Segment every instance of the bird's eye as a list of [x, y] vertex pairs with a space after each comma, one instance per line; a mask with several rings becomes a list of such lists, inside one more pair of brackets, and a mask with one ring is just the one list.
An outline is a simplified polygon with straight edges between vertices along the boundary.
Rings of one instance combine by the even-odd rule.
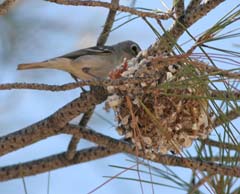
[[137, 45], [133, 44], [132, 46], [131, 44], [131, 49], [133, 52], [135, 56], [139, 53], [140, 50], [139, 49]]

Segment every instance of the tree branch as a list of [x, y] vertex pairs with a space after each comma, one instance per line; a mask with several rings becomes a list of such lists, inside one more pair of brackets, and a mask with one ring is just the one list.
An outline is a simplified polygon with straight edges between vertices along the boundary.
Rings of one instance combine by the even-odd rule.
[[0, 168], [0, 181], [5, 181], [11, 179], [34, 175], [52, 170], [68, 166], [85, 162], [89, 162], [89, 161], [105, 157], [115, 154], [114, 149], [113, 151], [109, 149], [102, 147], [91, 147], [93, 148], [84, 149], [80, 151], [77, 152], [73, 160], [69, 160], [64, 156], [66, 156], [66, 152], [65, 152], [48, 157], [43, 158], [38, 160], [35, 160], [21, 164], [12, 165]]
[[185, 13], [189, 13], [193, 10], [197, 9], [199, 7], [202, 0], [191, 0], [191, 1], [188, 5], [186, 9]]
[[[74, 125], [68, 125], [63, 128], [62, 132], [72, 134], [76, 136], [80, 136], [85, 139], [97, 143], [101, 147], [97, 147], [85, 149], [76, 152], [75, 156], [72, 160], [68, 160], [65, 156], [66, 156], [66, 152], [52, 156], [37, 160], [32, 161], [25, 163], [16, 165], [12, 165], [0, 168], [0, 181], [3, 181], [15, 178], [32, 175], [67, 166], [80, 163], [98, 159], [104, 157], [114, 154], [123, 152], [134, 155], [144, 158], [145, 154], [142, 152], [136, 152], [135, 148], [131, 145], [125, 142], [111, 138], [111, 137], [103, 135], [89, 129], [84, 129], [78, 126]], [[173, 166], [177, 166], [203, 171], [207, 171], [208, 173], [226, 175], [240, 177], [240, 168], [238, 167], [227, 166], [210, 162], [196, 160], [169, 155], [163, 155], [159, 154], [152, 160], [163, 164]]]
[[211, 146], [219, 147], [219, 148], [223, 149], [234, 150], [238, 152], [240, 152], [240, 145], [236, 145], [229, 143], [221, 142], [210, 139], [206, 139], [202, 140], [198, 140], [200, 141], [204, 144]]
[[[97, 46], [101, 46], [105, 44], [106, 42], [113, 25], [114, 21], [117, 11], [117, 10], [114, 10], [110, 9], [105, 23], [104, 26], [104, 27], [97, 41]], [[119, 0], [112, 0], [111, 2], [112, 6], [116, 7], [114, 8], [117, 9], [119, 6]]]
[[143, 78], [139, 77], [131, 78], [121, 78], [114, 80], [107, 79], [95, 80], [82, 80], [78, 82], [74, 82], [66, 84], [60, 85], [37, 84], [35, 83], [14, 83], [0, 84], [0, 90], [23, 89], [42, 90], [47, 91], [51, 91], [53, 92], [70, 90], [78, 88], [84, 86], [100, 86], [104, 87], [109, 86], [119, 86], [119, 85], [139, 83], [142, 81], [150, 81], [154, 79], [156, 79], [160, 76], [155, 75], [155, 77], [151, 75], [151, 77], [147, 76]]
[[219, 90], [221, 91], [215, 90], [211, 90], [211, 97], [215, 99], [213, 100], [228, 100], [228, 101], [230, 100], [235, 101], [240, 100], [240, 92], [238, 91], [227, 91]]
[[[73, 135], [68, 146], [68, 149], [66, 155], [67, 159], [73, 159], [77, 151], [77, 145], [79, 142], [82, 136], [83, 135], [76, 134], [78, 135]], [[79, 123], [79, 127], [84, 128], [86, 128], [87, 124], [91, 118], [91, 116], [92, 116], [94, 112], [95, 106], [93, 107], [83, 114], [83, 115]]]
[[188, 192], [188, 194], [193, 194], [198, 193], [200, 187], [206, 183], [207, 182], [209, 182], [212, 177], [212, 175], [208, 175], [210, 176], [205, 176], [198, 181], [197, 183], [192, 186]]
[[106, 92], [102, 90], [82, 94], [80, 97], [74, 100], [61, 108], [53, 114], [45, 119], [13, 133], [7, 135], [0, 138], [0, 156], [10, 152], [26, 146], [47, 137], [60, 133], [62, 128], [71, 120], [80, 114], [86, 112], [97, 104], [99, 104], [106, 99]]
[[240, 115], [240, 108], [238, 107], [236, 107], [236, 108], [224, 114], [224, 117], [222, 116], [217, 117], [213, 122], [214, 126], [212, 127], [215, 128], [226, 123], [228, 123], [233, 120], [239, 117]]
[[[101, 90], [85, 93], [78, 98], [63, 107], [47, 118], [21, 130], [0, 138], [0, 155], [6, 154], [13, 151], [33, 143], [47, 137], [61, 133], [65, 133], [72, 134], [76, 138], [70, 146], [76, 148], [76, 139], [83, 138], [96, 143], [100, 146], [76, 151], [70, 161], [66, 157], [66, 152], [21, 164], [8, 166], [0, 168], [0, 180], [2, 181], [36, 174], [71, 165], [89, 161], [123, 152], [145, 158], [145, 154], [140, 151], [137, 152], [133, 146], [123, 141], [117, 140], [85, 128], [78, 126], [66, 124], [71, 120], [80, 114], [92, 110], [95, 105], [100, 103], [106, 99], [106, 93], [102, 88]], [[186, 29], [225, 0], [207, 0], [206, 3], [200, 5], [200, 1], [192, 0], [185, 13], [183, 21], [177, 20], [171, 29], [164, 34], [159, 41], [157, 41], [149, 51], [150, 54], [167, 52], [172, 49], [177, 40], [183, 33]], [[158, 154], [153, 161], [166, 165], [183, 167], [202, 171], [206, 171], [212, 175], [216, 174], [240, 177], [240, 168], [235, 166], [228, 166], [212, 162], [201, 161], [194, 159], [185, 158], [169, 155], [162, 155]], [[106, 22], [105, 27], [102, 34], [107, 33], [106, 37], [103, 35], [98, 41], [100, 45], [105, 42], [113, 23], [113, 17], [110, 18], [110, 12], [122, 11], [137, 15], [141, 17], [150, 17], [158, 19], [168, 19], [172, 14], [164, 14], [160, 15], [155, 13], [139, 11], [131, 8], [105, 2], [95, 1], [59, 0], [49, 0], [47, 1], [68, 5], [96, 6], [111, 9], [109, 13], [109, 23]], [[83, 85], [104, 86], [129, 83], [129, 79], [118, 79], [120, 80], [86, 81], [62, 85], [63, 86], [52, 86], [41, 84], [4, 84], [0, 85], [0, 89], [32, 89], [58, 91], [62, 90], [73, 89]], [[183, 15], [182, 7], [184, 7], [183, 1], [179, 0], [176, 5], [176, 12], [179, 18]], [[235, 110], [226, 115], [231, 119], [240, 115]], [[222, 146], [239, 151], [239, 146], [234, 148], [227, 144]], [[141, 79], [135, 77], [131, 83], [140, 83]], [[221, 119], [217, 118], [215, 125], [225, 123]], [[0, 7], [0, 14], [3, 12], [1, 7], [5, 3], [15, 1], [5, 1]], [[220, 148], [220, 145], [216, 145], [214, 141], [209, 143]]]
[[[117, 147], [122, 144], [118, 144], [116, 145], [113, 143], [111, 148], [99, 147], [95, 147], [81, 150], [77, 152], [73, 160], [67, 160], [65, 156], [66, 152], [62, 153], [52, 156], [41, 159], [28, 162], [21, 164], [7, 166], [0, 168], [0, 181], [5, 181], [11, 179], [27, 176], [33, 175], [68, 166], [85, 162], [87, 162], [112, 155], [117, 153], [122, 152], [121, 147]], [[204, 171], [207, 171], [208, 173], [225, 175], [230, 176], [240, 177], [240, 167], [230, 167], [219, 164], [211, 162], [207, 162], [190, 159], [169, 155], [158, 155], [153, 161], [161, 163], [165, 165], [176, 166]], [[133, 149], [127, 153], [131, 154], [136, 155], [136, 151]], [[141, 157], [143, 157], [141, 153]]]
[[204, 16], [210, 11], [214, 9], [220, 4], [226, 0], [208, 0], [204, 3], [200, 5], [195, 9], [189, 10], [189, 12], [186, 12], [185, 19], [185, 27], [189, 27], [197, 21]]
[[196, 9], [192, 10], [188, 10], [191, 12], [185, 12], [185, 15], [183, 16], [184, 20], [180, 23], [177, 19], [174, 24], [169, 31], [166, 31], [160, 39], [152, 45], [152, 46], [148, 51], [149, 55], [159, 54], [161, 55], [165, 53], [169, 53], [172, 49], [176, 43], [177, 39], [185, 32], [185, 30], [200, 19], [210, 11], [216, 7], [224, 1], [225, 0], [209, 0], [205, 2], [207, 3], [202, 4]]
[[100, 7], [107, 8], [116, 11], [127, 12], [140, 17], [148, 17], [157, 19], [161, 19], [165, 20], [170, 18], [171, 17], [171, 13], [159, 14], [151, 12], [138, 11], [138, 10], [125, 6], [121, 6], [120, 4], [117, 8], [116, 6], [111, 4], [112, 3], [98, 1], [88, 0], [90, 1], [84, 0], [86, 1], [72, 0], [44, 0], [46, 1], [53, 2], [58, 4], [67, 5], [79, 6]]
[[184, 14], [185, 9], [184, 8], [184, 0], [174, 0], [173, 3], [175, 14], [176, 15], [176, 19], [180, 19]]

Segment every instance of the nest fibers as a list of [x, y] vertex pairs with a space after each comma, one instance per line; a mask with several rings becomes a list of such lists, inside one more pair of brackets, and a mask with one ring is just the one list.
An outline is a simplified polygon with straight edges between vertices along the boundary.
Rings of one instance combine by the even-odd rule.
[[160, 153], [164, 154], [170, 151], [178, 153], [184, 148], [191, 146], [193, 140], [199, 138], [206, 138], [211, 130], [210, 121], [208, 111], [208, 101], [206, 100], [207, 84], [207, 80], [204, 80], [204, 74], [199, 71], [192, 65], [185, 63], [176, 65], [176, 63], [170, 63], [166, 60], [165, 62], [154, 60], [158, 58], [146, 57], [144, 52], [141, 52], [137, 58], [128, 62], [129, 68], [120, 75], [123, 77], [130, 78], [132, 77], [140, 80], [138, 84], [129, 82], [128, 84], [117, 86], [109, 86], [108, 90], [112, 95], [108, 97], [106, 104], [108, 108], [112, 108], [115, 112], [118, 123], [118, 133], [133, 143], [138, 149], [143, 151], [150, 158], [154, 158], [156, 154]]

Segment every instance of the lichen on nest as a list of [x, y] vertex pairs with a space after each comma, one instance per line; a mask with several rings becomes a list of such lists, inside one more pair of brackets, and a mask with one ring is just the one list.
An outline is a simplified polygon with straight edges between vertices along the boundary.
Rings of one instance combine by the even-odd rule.
[[160, 153], [164, 154], [170, 151], [177, 153], [181, 152], [183, 148], [191, 146], [193, 140], [200, 138], [206, 138], [211, 130], [211, 120], [209, 116], [208, 103], [206, 96], [208, 82], [202, 78], [203, 73], [193, 66], [186, 63], [176, 64], [178, 63], [169, 63], [157, 62], [156, 57], [147, 57], [146, 52], [142, 51], [136, 58], [128, 62], [129, 68], [120, 75], [127, 78], [132, 77], [140, 78], [151, 77], [154, 79], [133, 84], [129, 83], [124, 85], [116, 86], [109, 86], [108, 90], [112, 95], [108, 97], [106, 104], [107, 108], [112, 108], [115, 112], [118, 123], [118, 133], [133, 143], [138, 149], [143, 151], [150, 158], [154, 158], [156, 154]]

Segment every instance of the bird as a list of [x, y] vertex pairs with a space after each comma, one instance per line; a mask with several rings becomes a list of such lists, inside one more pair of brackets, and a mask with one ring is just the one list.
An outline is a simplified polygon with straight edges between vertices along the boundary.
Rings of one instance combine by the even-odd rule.
[[17, 68], [18, 70], [37, 69], [44, 68], [61, 70], [65, 71], [69, 73], [76, 79], [87, 80], [91, 80], [100, 78], [104, 78], [108, 77], [108, 74], [118, 66], [121, 65], [124, 60], [128, 60], [134, 57], [136, 57], [141, 50], [140, 46], [136, 42], [128, 40], [109, 46], [96, 46], [78, 50], [69, 53], [61, 56], [40, 62], [28, 63], [23, 64], [19, 64]]

